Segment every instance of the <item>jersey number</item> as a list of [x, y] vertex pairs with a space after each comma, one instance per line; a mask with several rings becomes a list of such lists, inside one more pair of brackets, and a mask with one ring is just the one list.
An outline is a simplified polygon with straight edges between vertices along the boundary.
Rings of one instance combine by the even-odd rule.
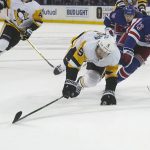
[[81, 56], [83, 55], [83, 49], [82, 48], [78, 51], [78, 55]]

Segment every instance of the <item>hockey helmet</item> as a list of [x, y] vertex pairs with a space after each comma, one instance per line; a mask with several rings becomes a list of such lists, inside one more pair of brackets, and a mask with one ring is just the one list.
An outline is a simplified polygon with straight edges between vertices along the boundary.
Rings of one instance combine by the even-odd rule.
[[123, 9], [124, 11], [124, 15], [135, 15], [136, 10], [135, 10], [134, 6], [130, 5], [129, 6], [125, 6]]
[[124, 0], [124, 3], [127, 5], [136, 5], [137, 1], [138, 0]]
[[126, 5], [125, 4], [123, 0], [117, 0], [115, 6], [116, 4], [116, 7], [122, 8]]
[[96, 50], [96, 54], [99, 59], [101, 59], [109, 55], [113, 50], [114, 49], [113, 46], [115, 43], [115, 42], [114, 38], [110, 35], [105, 35], [98, 41], [97, 46], [95, 52]]

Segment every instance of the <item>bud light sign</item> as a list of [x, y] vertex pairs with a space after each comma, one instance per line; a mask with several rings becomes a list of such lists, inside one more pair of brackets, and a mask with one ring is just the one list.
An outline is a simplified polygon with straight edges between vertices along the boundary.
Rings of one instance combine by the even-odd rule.
[[89, 9], [84, 7], [67, 7], [66, 10], [66, 16], [69, 17], [88, 17], [89, 15]]

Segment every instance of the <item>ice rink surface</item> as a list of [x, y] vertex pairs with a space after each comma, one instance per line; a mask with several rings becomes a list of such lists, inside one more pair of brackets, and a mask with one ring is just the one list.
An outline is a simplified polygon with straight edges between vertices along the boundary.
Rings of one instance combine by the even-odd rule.
[[[0, 150], [150, 150], [150, 93], [147, 88], [150, 84], [150, 59], [128, 79], [118, 85], [116, 93], [117, 101], [118, 102], [117, 106], [100, 106], [100, 99], [105, 85], [104, 81], [100, 82], [96, 87], [83, 90], [79, 97], [72, 99], [63, 99], [21, 121], [14, 125], [11, 124], [15, 114], [22, 109], [24, 115], [48, 103], [61, 96], [61, 92], [65, 78], [65, 73], [58, 76], [53, 76], [53, 70], [37, 53], [27, 42], [20, 42], [17, 46], [0, 57]], [[45, 24], [33, 34], [30, 40], [52, 64], [56, 65], [60, 63], [69, 45], [69, 43], [72, 37], [86, 30], [96, 30], [103, 31], [103, 27], [96, 25], [83, 25], [61, 24]], [[84, 67], [81, 73], [82, 75], [84, 72]]]

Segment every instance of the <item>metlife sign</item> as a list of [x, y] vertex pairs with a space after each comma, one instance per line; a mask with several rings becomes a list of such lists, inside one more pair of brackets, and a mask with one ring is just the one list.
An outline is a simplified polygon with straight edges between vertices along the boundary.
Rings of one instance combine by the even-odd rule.
[[89, 17], [89, 8], [85, 7], [66, 7], [66, 16], [69, 17], [81, 17], [84, 18], [82, 17], [87, 18]]
[[45, 8], [44, 9], [43, 7], [42, 12], [45, 16], [56, 16], [57, 14], [57, 9]]

